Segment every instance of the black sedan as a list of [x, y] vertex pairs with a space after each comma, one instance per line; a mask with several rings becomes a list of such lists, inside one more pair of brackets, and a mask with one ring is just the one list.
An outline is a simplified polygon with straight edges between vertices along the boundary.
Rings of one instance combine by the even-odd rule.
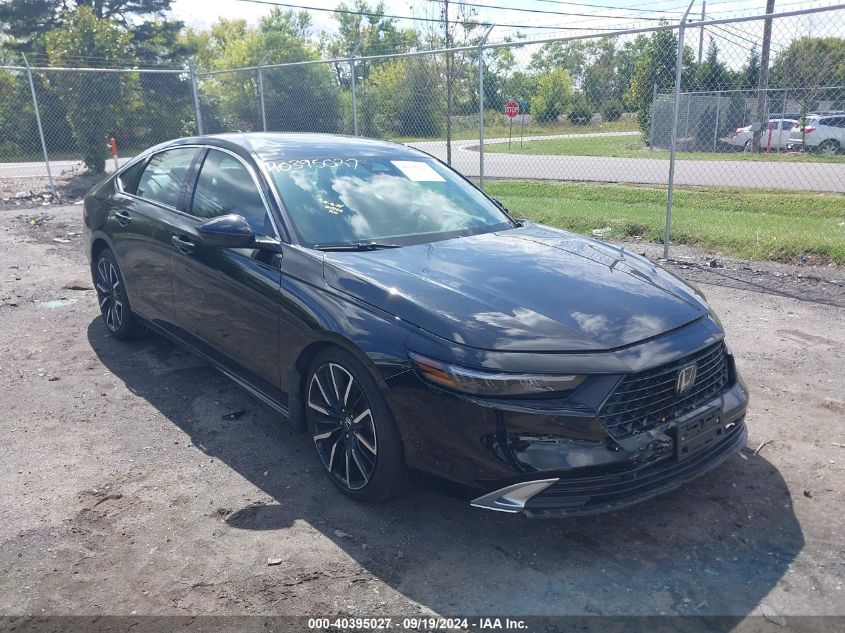
[[84, 220], [87, 250], [104, 322], [114, 337], [127, 340], [148, 328], [171, 338], [208, 360], [251, 393], [307, 429], [328, 476], [346, 494], [357, 499], [383, 499], [400, 490], [408, 468], [433, 474], [470, 489], [473, 506], [540, 517], [590, 513], [621, 507], [674, 488], [721, 463], [745, 445], [746, 388], [738, 374], [721, 325], [699, 291], [645, 259], [618, 248], [560, 230], [512, 218], [503, 207], [444, 164], [419, 151], [391, 143], [338, 136], [281, 134], [233, 134], [182, 139], [149, 149], [92, 190], [85, 199]]

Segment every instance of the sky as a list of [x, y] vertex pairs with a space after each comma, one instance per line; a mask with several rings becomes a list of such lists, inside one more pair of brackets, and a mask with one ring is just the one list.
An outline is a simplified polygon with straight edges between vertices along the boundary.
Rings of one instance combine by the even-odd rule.
[[[478, 21], [502, 24], [564, 26], [598, 33], [602, 30], [637, 28], [658, 24], [657, 19], [664, 18], [677, 22], [688, 5], [688, 0], [590, 0], [565, 2], [561, 0], [450, 0], [450, 2], [469, 2], [476, 5], [489, 5], [582, 15], [545, 14], [503, 10], [499, 8], [478, 7], [476, 17]], [[205, 29], [220, 18], [244, 18], [253, 24], [272, 10], [270, 5], [238, 0], [173, 0], [172, 16], [197, 29]], [[715, 38], [720, 50], [720, 57], [734, 68], [741, 66], [747, 58], [754, 43], [760, 43], [763, 21], [708, 27], [704, 36], [705, 48], [710, 37]], [[773, 54], [782, 49], [792, 40], [804, 34], [841, 36], [845, 30], [845, 12], [839, 11], [834, 17], [830, 14], [777, 20], [773, 33]], [[712, 19], [759, 15], [765, 12], [766, 0], [706, 0], [706, 17]], [[439, 18], [442, 3], [431, 0], [385, 0], [386, 14]], [[532, 39], [576, 34], [572, 31], [497, 26], [491, 34], [489, 42], [502, 41], [518, 32]], [[782, 12], [835, 4], [834, 0], [776, 0], [775, 11]], [[331, 12], [311, 11], [315, 33], [336, 30]], [[301, 5], [335, 9], [341, 0], [279, 0]], [[694, 0], [691, 15], [700, 20], [703, 0]], [[399, 25], [431, 28], [432, 23], [401, 20]], [[687, 43], [697, 49], [700, 29], [694, 29]], [[460, 7], [453, 5], [450, 14], [454, 19]], [[372, 6], [378, 0], [370, 0]], [[353, 0], [346, 0], [348, 6]]]
[[[592, 18], [581, 16], [546, 15], [489, 8], [478, 8], [478, 19], [482, 21], [529, 25], [534, 24], [605, 28], [611, 26], [625, 28], [637, 23], [645, 25], [648, 21], [637, 21], [637, 17], [679, 19], [688, 3], [684, 0], [592, 0], [565, 2], [542, 0], [456, 0], [466, 2], [554, 12], [623, 16], [627, 19]], [[171, 15], [196, 28], [206, 28], [219, 18], [244, 18], [253, 23], [272, 9], [269, 5], [237, 0], [173, 0]], [[724, 18], [765, 13], [765, 0], [715, 0], [707, 3], [706, 15], [712, 18]], [[387, 12], [397, 15], [436, 16], [441, 5], [431, 0], [385, 0]], [[829, 1], [809, 0], [776, 0], [776, 11], [784, 11], [833, 4]], [[316, 30], [331, 30], [333, 26], [332, 13], [313, 11], [312, 16]], [[335, 9], [341, 0], [286, 0], [295, 4]], [[702, 0], [695, 0], [691, 14], [700, 17]], [[526, 33], [547, 33], [548, 29], [521, 29]], [[493, 33], [500, 34], [514, 32], [513, 28], [500, 28]], [[456, 15], [458, 6], [451, 12]], [[370, 0], [372, 6], [377, 0]]]

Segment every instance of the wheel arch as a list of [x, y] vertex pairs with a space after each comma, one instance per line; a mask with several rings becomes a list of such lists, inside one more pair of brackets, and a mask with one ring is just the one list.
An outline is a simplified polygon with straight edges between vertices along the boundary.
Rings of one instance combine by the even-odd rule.
[[91, 262], [92, 266], [96, 265], [96, 259], [103, 250], [108, 249], [114, 252], [112, 246], [104, 236], [100, 235], [93, 239], [91, 246]]
[[386, 379], [406, 369], [393, 363], [385, 364], [380, 362], [384, 355], [376, 350], [367, 350], [365, 346], [337, 333], [322, 329], [317, 335], [300, 349], [288, 369], [285, 377], [287, 386], [289, 419], [300, 430], [305, 430], [304, 395], [308, 370], [315, 357], [325, 349], [336, 348], [346, 351], [362, 364], [382, 393], [386, 394], [388, 389]]

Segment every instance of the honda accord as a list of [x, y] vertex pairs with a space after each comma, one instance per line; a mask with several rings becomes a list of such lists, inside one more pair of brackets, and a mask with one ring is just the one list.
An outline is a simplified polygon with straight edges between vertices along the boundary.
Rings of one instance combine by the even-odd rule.
[[329, 135], [255, 133], [183, 138], [146, 150], [92, 190], [83, 201], [86, 248], [105, 326], [116, 339], [131, 339], [147, 328], [179, 342], [309, 433], [317, 456], [332, 482], [346, 495], [361, 500], [383, 499], [401, 490], [408, 470], [422, 471], [463, 486], [475, 507], [540, 516], [585, 514], [619, 508], [677, 487], [723, 462], [745, 445], [747, 393], [720, 323], [700, 291], [644, 258], [609, 244], [512, 217], [504, 207], [450, 168], [421, 151], [387, 142]]

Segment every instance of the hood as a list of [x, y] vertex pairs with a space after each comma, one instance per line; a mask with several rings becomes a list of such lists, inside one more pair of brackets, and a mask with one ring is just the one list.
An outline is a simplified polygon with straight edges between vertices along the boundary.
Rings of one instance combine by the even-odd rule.
[[522, 228], [388, 250], [325, 253], [324, 278], [330, 286], [370, 304], [442, 338], [481, 349], [508, 351], [600, 351], [626, 346], [683, 326], [709, 313], [702, 297], [674, 276], [635, 255], [609, 245], [538, 224]]

